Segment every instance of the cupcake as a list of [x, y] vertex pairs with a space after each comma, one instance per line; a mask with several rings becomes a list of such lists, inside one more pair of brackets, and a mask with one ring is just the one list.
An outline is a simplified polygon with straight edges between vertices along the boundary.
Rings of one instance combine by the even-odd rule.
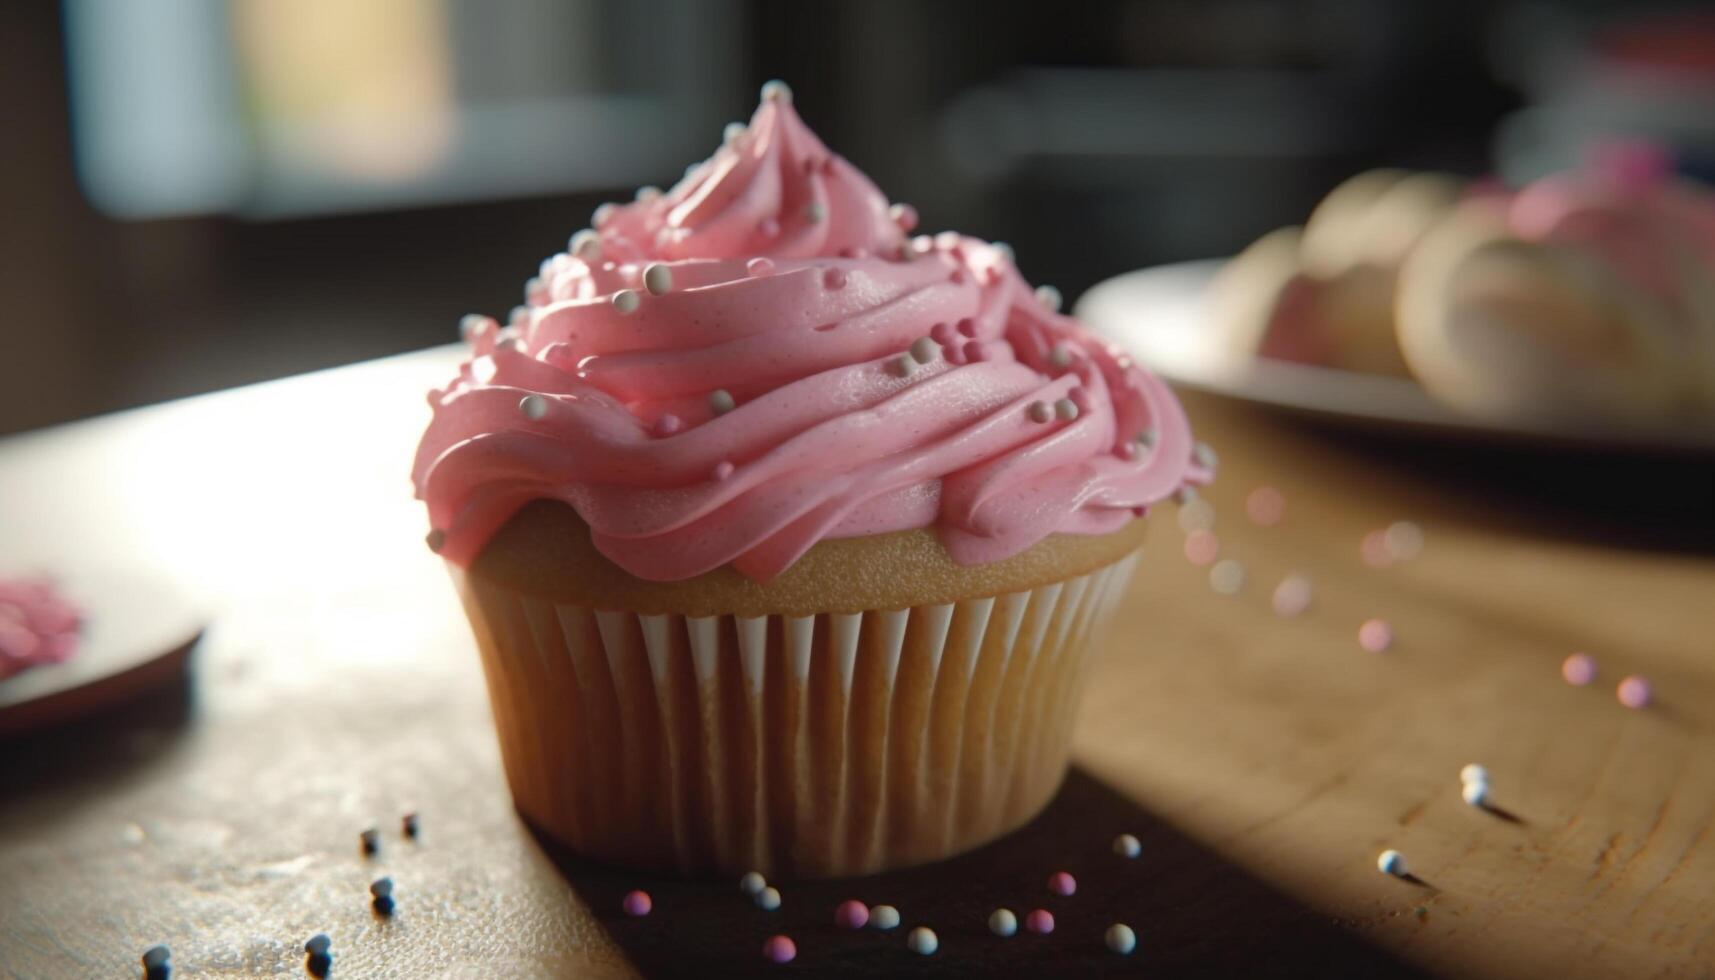
[[1006, 247], [953, 233], [908, 238], [917, 220], [805, 127], [784, 84], [770, 83], [749, 125], [729, 125], [723, 145], [670, 190], [642, 189], [633, 203], [607, 206], [532, 278], [509, 325], [466, 317], [470, 355], [451, 384], [430, 394], [433, 418], [418, 450], [413, 480], [430, 518], [429, 544], [449, 565], [481, 652], [508, 782], [520, 813], [541, 832], [596, 861], [648, 870], [822, 876], [866, 873], [949, 857], [1026, 823], [1053, 796], [1066, 770], [1073, 714], [1105, 621], [1124, 596], [1150, 505], [1210, 475], [1169, 390], [1057, 308], [1058, 294], [1026, 284]]

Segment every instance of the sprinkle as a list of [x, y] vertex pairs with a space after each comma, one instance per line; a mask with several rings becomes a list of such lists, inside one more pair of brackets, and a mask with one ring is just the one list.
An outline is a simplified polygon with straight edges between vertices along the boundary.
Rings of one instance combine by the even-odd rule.
[[863, 902], [855, 900], [847, 900], [840, 903], [836, 908], [834, 916], [835, 924], [842, 928], [853, 930], [861, 929], [868, 922], [870, 915], [869, 909]]
[[1408, 874], [1406, 861], [1403, 855], [1396, 850], [1388, 849], [1379, 853], [1376, 864], [1378, 868], [1382, 873], [1398, 877], [1402, 877]]
[[1059, 871], [1052, 874], [1048, 880], [1049, 891], [1061, 896], [1072, 896], [1076, 891], [1076, 881], [1072, 875], [1064, 871]]
[[1209, 530], [1213, 528], [1216, 516], [1213, 506], [1205, 500], [1197, 498], [1186, 502], [1178, 507], [1177, 522], [1182, 531], [1186, 533]]
[[526, 326], [530, 316], [530, 307], [521, 304], [513, 307], [509, 313], [508, 319], [509, 325], [516, 329], [521, 329]]
[[1386, 542], [1386, 532], [1382, 530], [1374, 530], [1367, 533], [1362, 540], [1360, 550], [1364, 562], [1374, 568], [1385, 568], [1393, 563], [1394, 557]]
[[318, 933], [309, 938], [306, 942], [304, 948], [307, 953], [313, 955], [326, 955], [331, 947], [331, 939], [326, 933]]
[[723, 144], [731, 145], [746, 133], [746, 127], [744, 123], [736, 121], [727, 123], [723, 130], [722, 138]]
[[438, 554], [445, 545], [446, 537], [445, 532], [440, 529], [431, 529], [425, 537], [425, 543], [431, 551]]
[[920, 337], [911, 344], [909, 351], [910, 356], [919, 363], [928, 364], [934, 361], [940, 348], [938, 344], [930, 337]]
[[379, 850], [379, 831], [375, 828], [370, 828], [360, 832], [360, 847], [363, 854], [369, 856], [376, 854]]
[[1176, 503], [1182, 505], [1191, 500], [1196, 499], [1199, 495], [1195, 486], [1187, 484], [1182, 486], [1174, 492], [1173, 498]]
[[803, 210], [804, 219], [812, 224], [821, 222], [826, 217], [826, 210], [825, 205], [818, 201], [813, 201], [806, 204]]
[[1462, 788], [1462, 797], [1465, 803], [1474, 807], [1483, 808], [1487, 806], [1489, 795], [1489, 784], [1484, 780], [1467, 781]]
[[1046, 402], [1038, 400], [1031, 403], [1027, 409], [1027, 416], [1032, 422], [1041, 423], [1047, 423], [1053, 416], [1052, 410]]
[[781, 904], [781, 897], [779, 891], [771, 886], [766, 886], [754, 896], [754, 902], [760, 908], [767, 911], [773, 911], [779, 909]]
[[379, 896], [374, 898], [371, 903], [374, 910], [379, 914], [386, 916], [390, 916], [395, 909], [395, 900], [390, 896]]
[[1218, 457], [1214, 450], [1206, 442], [1196, 442], [1193, 451], [1193, 457], [1200, 466], [1211, 471], [1218, 467]]
[[735, 468], [734, 464], [729, 461], [723, 460], [716, 465], [712, 472], [713, 478], [717, 481], [724, 481], [732, 476]]
[[883, 904], [871, 907], [869, 911], [869, 923], [872, 927], [884, 931], [896, 928], [900, 923], [900, 915], [897, 909], [890, 905]]
[[377, 898], [391, 896], [394, 889], [394, 883], [390, 877], [381, 877], [372, 882], [369, 888], [370, 893]]
[[592, 229], [588, 228], [579, 231], [572, 235], [568, 244], [568, 252], [572, 255], [587, 262], [592, 262], [599, 258], [601, 253], [601, 245], [599, 233]]
[[623, 901], [623, 908], [626, 914], [633, 917], [640, 917], [648, 915], [652, 909], [652, 897], [644, 890], [632, 890], [625, 895]]
[[414, 812], [403, 815], [401, 822], [401, 829], [405, 837], [413, 839], [417, 838], [420, 832], [419, 815]]
[[1272, 597], [1272, 607], [1276, 614], [1285, 617], [1296, 617], [1307, 609], [1312, 599], [1313, 591], [1310, 581], [1300, 574], [1289, 574], [1277, 586]]
[[784, 964], [794, 959], [796, 955], [796, 946], [792, 939], [784, 935], [775, 935], [766, 940], [763, 949], [764, 958], [776, 964]]
[[1384, 620], [1377, 618], [1372, 618], [1361, 624], [1358, 634], [1359, 645], [1368, 652], [1378, 653], [1386, 651], [1392, 645], [1393, 637], [1390, 625]]
[[766, 238], [773, 238], [779, 235], [780, 231], [779, 222], [773, 218], [766, 218], [757, 224], [757, 232]]
[[985, 348], [981, 342], [973, 340], [964, 344], [961, 351], [965, 363], [977, 363], [986, 359]]
[[1212, 531], [1202, 530], [1187, 535], [1184, 545], [1184, 554], [1191, 563], [1198, 566], [1213, 565], [1219, 554], [1219, 539]]
[[1141, 854], [1141, 843], [1137, 837], [1128, 833], [1124, 833], [1115, 837], [1112, 844], [1112, 848], [1115, 854], [1130, 859], [1136, 859]]
[[1062, 344], [1055, 344], [1050, 351], [1048, 358], [1050, 365], [1058, 369], [1065, 369], [1071, 367], [1072, 359], [1070, 351]]
[[640, 296], [635, 290], [627, 289], [621, 289], [614, 293], [611, 300], [612, 305], [616, 311], [622, 315], [628, 315], [634, 313], [640, 306]]
[[774, 263], [766, 257], [757, 257], [749, 260], [746, 265], [746, 272], [753, 277], [761, 277], [769, 274], [773, 271]]
[[933, 241], [936, 248], [943, 251], [951, 251], [962, 248], [962, 236], [956, 231], [944, 231], [933, 236]]
[[1642, 709], [1650, 703], [1652, 696], [1651, 685], [1647, 679], [1638, 675], [1629, 675], [1621, 680], [1616, 689], [1616, 696], [1621, 704], [1630, 709]]
[[776, 78], [765, 83], [761, 89], [761, 99], [764, 101], [791, 104], [793, 97], [792, 89], [783, 81]]
[[907, 946], [911, 951], [925, 956], [934, 954], [937, 950], [939, 945], [937, 936], [933, 930], [922, 926], [912, 929], [908, 935]]
[[916, 368], [916, 362], [909, 353], [888, 360], [886, 367], [887, 372], [895, 377], [902, 378], [910, 376]]
[[712, 412], [717, 416], [726, 414], [735, 408], [736, 403], [732, 395], [726, 389], [717, 389], [708, 395], [708, 404]]
[[660, 296], [670, 291], [672, 287], [672, 271], [665, 263], [652, 263], [643, 269], [642, 280], [644, 287], [651, 295]]
[[1136, 946], [1136, 934], [1127, 924], [1115, 923], [1108, 928], [1104, 935], [1104, 941], [1107, 947], [1111, 952], [1121, 955], [1128, 955], [1133, 952]]
[[1269, 486], [1263, 486], [1255, 489], [1246, 497], [1245, 510], [1251, 521], [1259, 526], [1268, 527], [1279, 523], [1284, 516], [1285, 502], [1283, 494], [1276, 488]]
[[142, 955], [142, 964], [145, 968], [154, 969], [165, 966], [170, 960], [171, 954], [169, 947], [162, 945], [156, 945], [145, 951]]
[[650, 185], [644, 185], [636, 191], [634, 199], [639, 202], [648, 202], [660, 197], [663, 191], [658, 186]]
[[823, 273], [823, 283], [825, 288], [831, 290], [839, 290], [844, 288], [847, 283], [847, 275], [844, 270], [836, 267], [829, 267]]
[[591, 222], [592, 226], [598, 229], [612, 219], [618, 209], [619, 205], [610, 202], [599, 205], [593, 212]]
[[1229, 596], [1238, 594], [1243, 588], [1246, 577], [1244, 565], [1235, 559], [1228, 558], [1216, 562], [1211, 568], [1209, 578], [1212, 589], [1219, 594]]
[[1574, 653], [1564, 660], [1561, 667], [1562, 676], [1567, 683], [1576, 686], [1586, 686], [1596, 678], [1597, 669], [1595, 659], [1586, 653]]
[[1479, 764], [1472, 763], [1464, 766], [1460, 769], [1459, 777], [1462, 783], [1481, 782], [1487, 782], [1489, 775], [1485, 767]]
[[656, 420], [653, 429], [656, 434], [662, 436], [671, 435], [683, 429], [683, 422], [679, 417], [671, 413], [665, 413]]
[[1012, 247], [1008, 244], [1004, 242], [992, 242], [991, 247], [1006, 263], [1015, 263], [1015, 253]]
[[1016, 934], [1018, 923], [1016, 915], [1011, 910], [1004, 908], [996, 908], [987, 919], [988, 928], [994, 935], [1002, 937], [1010, 937]]
[[544, 417], [548, 410], [547, 400], [536, 394], [531, 394], [523, 397], [518, 404], [519, 411], [526, 417], [532, 420], [538, 420]]
[[1077, 404], [1068, 398], [1060, 398], [1054, 404], [1054, 413], [1061, 421], [1073, 421], [1079, 416], [1079, 410]]
[[525, 282], [524, 293], [527, 303], [533, 304], [539, 299], [545, 300], [546, 285], [540, 276], [531, 278]]
[[739, 881], [739, 887], [744, 894], [754, 897], [760, 893], [768, 885], [763, 875], [756, 871], [751, 871], [744, 874]]
[[891, 220], [904, 232], [908, 233], [915, 229], [919, 220], [918, 212], [910, 204], [897, 203], [890, 206], [888, 214]]
[[1046, 935], [1053, 932], [1055, 925], [1053, 914], [1044, 909], [1039, 908], [1032, 911], [1027, 915], [1025, 925], [1029, 932]]
[[460, 337], [468, 343], [478, 336], [498, 326], [490, 317], [472, 313], [464, 315], [459, 322]]
[[1156, 441], [1156, 432], [1152, 429], [1147, 429], [1138, 433], [1135, 440], [1139, 445], [1145, 448], [1153, 448]]
[[1395, 521], [1383, 533], [1384, 544], [1391, 557], [1398, 561], [1410, 560], [1420, 555], [1423, 545], [1423, 533], [1420, 527], [1412, 521]]
[[1051, 285], [1042, 285], [1035, 289], [1034, 294], [1041, 305], [1050, 312], [1059, 312], [1063, 303], [1063, 296], [1057, 288]]

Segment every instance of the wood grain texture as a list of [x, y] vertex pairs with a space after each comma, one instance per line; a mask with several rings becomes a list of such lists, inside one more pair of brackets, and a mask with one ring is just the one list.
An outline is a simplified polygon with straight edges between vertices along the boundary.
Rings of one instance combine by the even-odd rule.
[[[1205, 398], [1186, 399], [1194, 424], [1223, 454], [1216, 533], [1249, 573], [1243, 592], [1225, 598], [1181, 554], [1171, 506], [1162, 508], [1077, 728], [1074, 773], [1046, 815], [1019, 833], [951, 863], [859, 881], [783, 884], [784, 908], [772, 915], [751, 908], [732, 883], [647, 879], [577, 863], [536, 840], [507, 801], [476, 657], [445, 573], [421, 545], [422, 521], [405, 479], [427, 387], [450, 368], [451, 352], [440, 350], [87, 422], [0, 443], [0, 549], [20, 563], [116, 550], [144, 560], [217, 611], [186, 690], [100, 719], [0, 744], [0, 977], [132, 976], [147, 945], [170, 943], [179, 976], [297, 976], [311, 932], [334, 936], [334, 977], [662, 976], [762, 970], [761, 942], [776, 930], [796, 937], [800, 975], [1154, 975], [1715, 977], [1715, 537], [1705, 510], [1715, 486], [1707, 465], [1564, 462], [1405, 449], [1300, 430]], [[1423, 556], [1381, 571], [1359, 561], [1361, 534], [1404, 516], [1426, 528]], [[906, 923], [893, 934], [839, 932], [831, 911], [846, 896], [898, 905]], [[991, 938], [982, 922], [998, 906], [1053, 909], [1060, 925], [1052, 937]], [[1463, 805], [1456, 773], [1467, 761], [1486, 764], [1508, 821]], [[1316, 583], [1314, 607], [1294, 621], [1270, 613], [1268, 591], [1294, 569]], [[1286, 521], [1263, 530], [1243, 519], [1243, 495], [1265, 481], [1286, 492]], [[1593, 652], [1603, 672], [1593, 688], [1571, 688], [1558, 679], [1559, 660], [1577, 648]], [[1612, 684], [1634, 670], [1654, 681], [1658, 704], [1638, 713], [1616, 704]], [[383, 921], [367, 910], [366, 884], [382, 872], [398, 881], [399, 914]], [[1372, 615], [1391, 620], [1398, 642], [1384, 655], [1359, 651], [1356, 625]], [[1099, 937], [1112, 920], [1135, 927], [1140, 949], [1126, 960], [1105, 952]], [[1372, 865], [1382, 847], [1404, 851], [1422, 884], [1383, 877]], [[919, 923], [938, 930], [942, 951], [927, 959], [906, 952], [904, 930]], [[639, 885], [654, 893], [655, 914], [635, 921], [618, 913], [620, 895]], [[1122, 830], [1142, 838], [1144, 855], [1126, 862], [1107, 849]], [[1044, 882], [1058, 868], [1078, 875], [1075, 897], [1050, 897]], [[384, 833], [378, 858], [358, 854], [357, 832], [373, 823]], [[398, 817], [421, 812], [423, 840], [400, 839]], [[1574, 494], [1568, 474], [1606, 490]]]

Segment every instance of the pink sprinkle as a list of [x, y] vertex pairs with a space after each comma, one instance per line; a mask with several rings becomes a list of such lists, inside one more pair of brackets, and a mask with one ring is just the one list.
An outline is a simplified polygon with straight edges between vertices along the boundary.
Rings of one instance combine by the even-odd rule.
[[830, 267], [823, 272], [823, 282], [826, 289], [833, 290], [843, 289], [847, 282], [847, 275], [845, 271], [838, 268]]
[[1597, 671], [1596, 663], [1592, 657], [1584, 653], [1576, 653], [1567, 657], [1563, 662], [1561, 669], [1562, 675], [1566, 682], [1575, 686], [1585, 686], [1591, 683], [1595, 678]]
[[1628, 675], [1617, 685], [1616, 694], [1619, 702], [1626, 707], [1633, 709], [1642, 709], [1650, 703], [1652, 698], [1652, 690], [1648, 679], [1638, 675]]
[[934, 243], [937, 248], [944, 250], [949, 250], [957, 247], [961, 245], [961, 237], [957, 232], [949, 231], [944, 231], [934, 236]]
[[773, 218], [766, 218], [758, 224], [758, 231], [763, 237], [772, 238], [778, 236], [780, 229], [778, 221]]
[[792, 939], [784, 935], [776, 935], [769, 938], [765, 943], [763, 949], [764, 958], [781, 965], [795, 959], [796, 947]]
[[1285, 501], [1283, 494], [1273, 486], [1263, 486], [1255, 489], [1247, 497], [1245, 506], [1247, 514], [1255, 524], [1265, 527], [1276, 525], [1284, 517]]
[[968, 342], [963, 345], [963, 350], [964, 360], [969, 363], [978, 363], [984, 360], [985, 354], [981, 342], [973, 340]]
[[950, 283], [957, 284], [962, 284], [965, 280], [965, 274], [962, 268], [956, 267], [951, 270], [948, 277]]
[[835, 923], [840, 927], [853, 930], [861, 929], [867, 924], [869, 917], [869, 910], [865, 903], [855, 900], [847, 900], [839, 904], [835, 911]]
[[1385, 530], [1378, 529], [1365, 534], [1361, 544], [1361, 552], [1364, 562], [1374, 568], [1384, 568], [1390, 566], [1394, 560], [1393, 553], [1387, 545]]
[[713, 476], [716, 481], [723, 481], [729, 478], [733, 474], [735, 467], [730, 461], [723, 460], [714, 467]]
[[652, 900], [647, 892], [640, 890], [633, 890], [626, 894], [623, 901], [624, 910], [629, 916], [640, 917], [648, 915], [652, 909]]
[[753, 277], [760, 277], [768, 275], [773, 271], [774, 265], [772, 261], [765, 257], [757, 257], [749, 260], [746, 265], [747, 273]]
[[908, 204], [895, 204], [893, 208], [893, 216], [900, 229], [905, 232], [910, 232], [917, 226], [919, 219], [918, 213], [914, 207]]
[[961, 319], [956, 323], [956, 328], [958, 332], [966, 337], [975, 339], [976, 335], [976, 330], [974, 319], [966, 317]]
[[1055, 924], [1054, 916], [1048, 911], [1040, 908], [1032, 911], [1026, 917], [1026, 929], [1031, 932], [1045, 935], [1053, 932]]
[[677, 416], [668, 412], [659, 417], [654, 424], [655, 434], [664, 436], [676, 433], [683, 428], [683, 421]]
[[1212, 564], [1219, 555], [1219, 539], [1213, 532], [1206, 530], [1197, 530], [1186, 536], [1184, 547], [1185, 556], [1193, 565], [1204, 566]]
[[1294, 617], [1303, 613], [1308, 607], [1312, 599], [1313, 591], [1310, 581], [1302, 575], [1292, 574], [1283, 579], [1274, 591], [1272, 599], [1272, 607], [1277, 614], [1284, 617]]
[[1358, 632], [1358, 642], [1364, 650], [1375, 653], [1386, 651], [1391, 646], [1393, 639], [1391, 628], [1385, 620], [1373, 618], [1364, 622]]
[[937, 322], [931, 327], [929, 335], [935, 342], [943, 346], [947, 346], [953, 342], [955, 334], [953, 326], [946, 322]]
[[1072, 875], [1063, 871], [1052, 873], [1048, 881], [1049, 889], [1054, 893], [1061, 896], [1072, 896], [1076, 890], [1076, 881]]

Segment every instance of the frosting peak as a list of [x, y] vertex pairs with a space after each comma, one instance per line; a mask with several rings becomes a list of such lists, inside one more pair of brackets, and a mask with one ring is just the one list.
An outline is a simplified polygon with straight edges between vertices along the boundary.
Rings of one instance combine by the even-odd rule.
[[467, 326], [473, 354], [447, 388], [430, 393], [434, 418], [419, 447], [413, 479], [432, 519], [431, 545], [451, 562], [468, 563], [519, 507], [537, 498], [564, 500], [590, 525], [595, 546], [625, 570], [650, 581], [689, 578], [728, 563], [757, 580], [771, 579], [821, 539], [933, 527], [956, 562], [973, 564], [1004, 559], [1052, 533], [1112, 532], [1185, 483], [1206, 479], [1181, 409], [1165, 386], [1058, 309], [1058, 293], [1032, 290], [1014, 268], [1009, 249], [952, 233], [906, 240], [915, 212], [889, 203], [863, 173], [829, 152], [799, 118], [786, 92], [771, 85], [751, 122], [668, 192], [644, 190], [633, 204], [604, 207], [568, 251], [544, 262], [510, 328], [476, 317]]

